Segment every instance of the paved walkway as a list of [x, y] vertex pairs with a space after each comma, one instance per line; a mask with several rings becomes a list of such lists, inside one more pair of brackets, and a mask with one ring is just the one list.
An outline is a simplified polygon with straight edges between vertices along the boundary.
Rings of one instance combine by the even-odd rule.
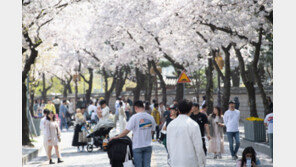
[[[25, 167], [30, 167], [49, 166], [56, 167], [60, 166], [67, 167], [94, 167], [92, 166], [101, 167], [108, 167], [110, 166], [108, 157], [107, 153], [102, 151], [98, 149], [94, 149], [93, 153], [83, 152], [77, 152], [77, 148], [71, 146], [72, 142], [73, 133], [73, 129], [66, 132], [62, 132], [62, 141], [60, 145], [61, 148], [62, 158], [65, 161], [61, 164], [49, 165], [46, 157], [44, 149], [41, 152], [38, 157], [29, 162]], [[229, 150], [228, 142], [226, 140], [225, 144], [225, 148], [226, 154], [223, 154], [223, 159], [213, 159], [213, 155], [209, 154], [207, 157], [207, 167], [234, 167], [237, 163], [233, 160], [232, 160], [230, 155]], [[151, 165], [153, 167], [168, 167], [167, 162], [167, 154], [165, 149], [163, 145], [153, 141], [153, 151]], [[263, 167], [272, 167], [271, 159], [265, 154], [258, 153], [258, 157], [261, 161]], [[242, 155], [242, 149], [240, 149], [238, 155]], [[57, 160], [54, 154], [53, 159], [55, 163]], [[113, 133], [117, 133], [114, 130]]]

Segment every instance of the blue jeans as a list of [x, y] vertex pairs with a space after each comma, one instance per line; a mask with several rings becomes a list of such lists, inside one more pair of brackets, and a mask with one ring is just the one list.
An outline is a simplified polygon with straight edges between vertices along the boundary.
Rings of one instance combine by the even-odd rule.
[[[230, 151], [232, 156], [236, 156], [239, 148], [240, 146], [239, 132], [227, 132], [227, 139], [228, 137]], [[233, 149], [233, 138], [235, 138], [235, 144], [236, 142], [235, 146], [235, 149]]]
[[148, 146], [148, 147], [139, 148], [133, 149], [134, 162], [135, 166], [136, 167], [150, 167], [151, 159], [152, 150], [152, 146]]
[[60, 120], [61, 120], [60, 125], [60, 129], [61, 131], [64, 125], [68, 131], [68, 125], [66, 120], [66, 116], [64, 119], [61, 115]]

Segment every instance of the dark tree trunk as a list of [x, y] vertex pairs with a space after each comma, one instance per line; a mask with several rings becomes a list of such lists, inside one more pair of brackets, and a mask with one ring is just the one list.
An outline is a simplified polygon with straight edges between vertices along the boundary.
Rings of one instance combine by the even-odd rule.
[[206, 103], [208, 107], [207, 112], [208, 114], [212, 113], [213, 109], [213, 69], [214, 71], [213, 65], [212, 58], [208, 58], [208, 66], [206, 70], [206, 77], [207, 81], [206, 90]]
[[116, 83], [117, 81], [117, 77], [118, 71], [117, 69], [114, 75], [113, 76], [113, 80], [110, 88], [108, 91], [108, 75], [106, 71], [105, 70], [104, 68], [103, 70], [103, 74], [105, 82], [105, 98], [107, 105], [109, 105], [109, 101], [112, 93], [115, 88]]
[[29, 102], [30, 105], [29, 110], [31, 115], [34, 116], [34, 111], [33, 113], [34, 107], [34, 98], [35, 92], [31, 90], [30, 93], [30, 104]]
[[78, 99], [78, 80], [77, 75], [74, 82], [75, 82], [75, 108], [76, 110], [76, 106]]
[[258, 65], [260, 53], [261, 48], [262, 34], [263, 29], [261, 27], [259, 34], [259, 38], [258, 43], [255, 43], [255, 51], [254, 60], [252, 64], [254, 75], [256, 82], [260, 91], [260, 92], [264, 107], [264, 114], [266, 115], [270, 112], [269, 110], [269, 106], [266, 93], [265, 92], [264, 87], [262, 83], [261, 76], [258, 67]]
[[[183, 96], [184, 92], [184, 85], [182, 85], [186, 83], [177, 83], [176, 86], [176, 95], [175, 99], [178, 101], [185, 99], [184, 98], [184, 94]], [[177, 76], [178, 74], [177, 78], [181, 75], [181, 71], [180, 71], [175, 68], [175, 71], [177, 71]]]
[[[36, 59], [38, 55], [38, 51], [36, 49], [40, 43], [38, 44], [33, 44], [33, 43], [30, 38], [27, 31], [23, 31], [23, 35], [27, 43], [29, 44], [31, 53], [30, 54], [29, 58], [27, 59], [26, 60], [23, 71], [22, 72], [22, 145], [32, 145], [29, 136], [29, 128], [27, 114], [26, 112], [27, 108], [27, 98], [26, 93], [27, 89], [26, 84], [25, 82], [28, 76], [32, 64], [34, 64]], [[24, 50], [23, 51], [24, 53]]]
[[[145, 101], [146, 101], [150, 102], [151, 100], [153, 86], [153, 82], [151, 72], [150, 74], [151, 65], [151, 61], [148, 60], [148, 69], [146, 75], [145, 90]], [[154, 70], [155, 72], [155, 69]]]
[[145, 75], [140, 72], [138, 68], [135, 69], [136, 73], [136, 79], [137, 85], [133, 90], [134, 97], [133, 101], [136, 102], [136, 101], [140, 100], [140, 95], [141, 91], [143, 88], [145, 80]]
[[235, 69], [231, 71], [232, 85], [234, 87], [239, 87], [240, 85], [240, 75], [239, 66], [237, 67], [235, 67]]
[[41, 92], [42, 96], [42, 98], [46, 103], [47, 101], [47, 93], [51, 88], [53, 85], [53, 81], [51, 77], [51, 85], [47, 87], [46, 86], [46, 80], [45, 75], [43, 72], [42, 75], [43, 87]]
[[71, 94], [73, 93], [70, 82], [67, 86], [68, 93]]
[[158, 70], [154, 61], [152, 61], [152, 66], [158, 77], [160, 81], [160, 85], [162, 89], [162, 101], [166, 107], [167, 98], [166, 91], [166, 85], [162, 75]]
[[63, 91], [63, 96], [66, 100], [67, 96], [67, 91], [68, 93], [67, 89], [68, 90], [67, 84], [63, 83], [63, 88], [64, 86]]
[[231, 76], [230, 59], [230, 55], [229, 51], [231, 47], [231, 45], [230, 45], [226, 48], [225, 49], [222, 45], [222, 50], [224, 51], [225, 55], [225, 70], [224, 81], [223, 79], [224, 84], [222, 98], [222, 110], [223, 114], [228, 108], [228, 105], [230, 97], [231, 81]]
[[29, 127], [27, 115], [26, 109], [27, 111], [27, 99], [26, 94], [27, 88], [24, 80], [22, 83], [22, 145], [31, 145], [31, 142], [29, 136]]
[[119, 77], [116, 83], [116, 87], [115, 89], [116, 93], [116, 97], [119, 97], [125, 84], [128, 74], [128, 68], [126, 67], [122, 67], [119, 72], [118, 78]]
[[93, 81], [93, 69], [92, 68], [88, 68], [88, 69], [90, 76], [88, 83], [87, 81], [88, 85], [88, 88], [86, 92], [86, 101], [88, 105], [90, 103], [90, 99], [92, 91]]
[[239, 61], [240, 71], [243, 82], [247, 90], [248, 94], [249, 103], [250, 109], [250, 116], [253, 117], [258, 117], [256, 105], [256, 96], [255, 92], [254, 83], [253, 79], [251, 75], [252, 74], [252, 70], [248, 70], [248, 73], [245, 69], [245, 63], [240, 51], [240, 49], [235, 48], [235, 52], [237, 57]]

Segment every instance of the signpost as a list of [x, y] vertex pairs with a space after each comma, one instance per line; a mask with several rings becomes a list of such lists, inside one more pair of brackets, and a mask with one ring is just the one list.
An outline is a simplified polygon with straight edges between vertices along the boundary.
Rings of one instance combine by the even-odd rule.
[[178, 79], [177, 83], [182, 83], [183, 85], [183, 99], [185, 96], [185, 83], [189, 83], [192, 81], [190, 79], [185, 72], [186, 71], [182, 71]]

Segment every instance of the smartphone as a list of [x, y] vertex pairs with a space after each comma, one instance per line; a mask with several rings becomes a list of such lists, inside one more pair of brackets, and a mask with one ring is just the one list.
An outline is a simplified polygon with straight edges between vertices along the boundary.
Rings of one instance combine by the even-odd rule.
[[246, 167], [251, 167], [251, 158], [246, 158]]

